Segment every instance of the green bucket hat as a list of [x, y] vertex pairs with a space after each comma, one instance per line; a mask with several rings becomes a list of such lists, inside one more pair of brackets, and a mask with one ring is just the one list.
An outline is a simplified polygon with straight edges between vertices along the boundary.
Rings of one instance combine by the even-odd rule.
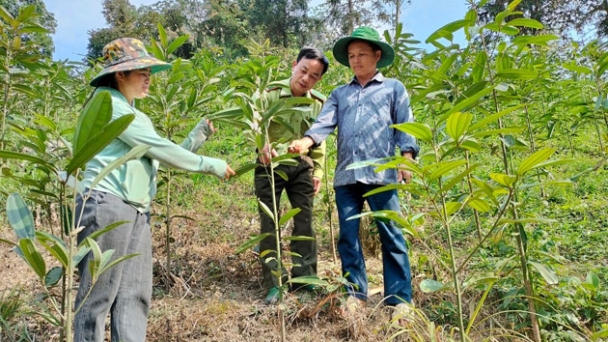
[[358, 40], [366, 41], [377, 45], [381, 51], [381, 55], [380, 59], [377, 63], [377, 67], [380, 68], [388, 66], [393, 63], [395, 55], [394, 49], [388, 44], [380, 41], [380, 37], [377, 31], [370, 27], [363, 26], [354, 30], [351, 35], [340, 39], [336, 42], [333, 48], [333, 54], [336, 60], [342, 64], [342, 65], [349, 66], [348, 55], [348, 47], [351, 42]]
[[147, 68], [151, 68], [151, 74], [171, 68], [171, 64], [159, 60], [149, 55], [142, 41], [134, 38], [121, 38], [112, 41], [104, 46], [102, 53], [103, 55], [104, 68], [96, 77], [91, 80], [90, 85], [95, 87], [99, 86], [99, 83], [103, 77], [109, 74], [121, 71], [126, 71]]

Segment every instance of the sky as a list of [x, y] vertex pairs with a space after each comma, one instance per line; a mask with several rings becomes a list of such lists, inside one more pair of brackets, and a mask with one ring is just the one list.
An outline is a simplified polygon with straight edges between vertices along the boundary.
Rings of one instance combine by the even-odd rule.
[[[53, 59], [60, 60], [81, 61], [86, 53], [88, 41], [88, 31], [105, 27], [106, 23], [102, 13], [101, 0], [44, 0], [48, 11], [53, 13], [57, 22], [56, 32], [53, 36], [55, 48]], [[402, 8], [401, 22], [403, 23], [405, 32], [414, 34], [414, 38], [422, 42], [435, 30], [448, 23], [463, 18], [467, 10], [467, 4], [465, 0], [412, 0], [412, 4], [405, 4]], [[153, 4], [159, 0], [130, 0], [131, 4], [136, 6]], [[312, 0], [313, 5], [320, 0]]]

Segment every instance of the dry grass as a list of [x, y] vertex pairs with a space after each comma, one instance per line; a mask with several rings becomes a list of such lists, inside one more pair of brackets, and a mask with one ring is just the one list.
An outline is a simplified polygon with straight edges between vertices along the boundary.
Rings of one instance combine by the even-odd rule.
[[[392, 309], [383, 306], [382, 289], [382, 266], [378, 237], [368, 218], [363, 219], [362, 239], [371, 291], [370, 299], [355, 313], [344, 317], [339, 309], [341, 298], [335, 293], [312, 294], [304, 292], [287, 293], [282, 306], [267, 306], [262, 301], [265, 291], [261, 284], [261, 268], [254, 252], [249, 251], [236, 255], [235, 250], [253, 234], [258, 234], [258, 218], [234, 203], [224, 203], [219, 210], [184, 211], [173, 213], [190, 217], [194, 220], [175, 219], [172, 227], [171, 260], [170, 269], [166, 267], [165, 229], [156, 216], [153, 221], [154, 294], [146, 339], [151, 342], [202, 341], [280, 341], [280, 314], [286, 319], [286, 341], [430, 341], [432, 335], [438, 341], [451, 341], [456, 334], [450, 327], [434, 326], [420, 309], [415, 319], [404, 327], [391, 321]], [[33, 273], [7, 245], [0, 245], [0, 257], [2, 265], [0, 289], [20, 289], [26, 307], [36, 310], [43, 306], [36, 298], [42, 292], [36, 283]], [[9, 323], [30, 335], [30, 340], [43, 341], [58, 341], [58, 329], [25, 310]], [[423, 251], [420, 246], [413, 245], [412, 272], [414, 276], [414, 300], [418, 308], [429, 307], [441, 300], [453, 301], [453, 298], [441, 298], [438, 294], [427, 295], [417, 290], [428, 265], [417, 260]], [[330, 278], [340, 275], [340, 265], [332, 262], [329, 241], [320, 241], [319, 274]], [[0, 229], [0, 236], [12, 240], [12, 231], [7, 227]], [[10, 335], [16, 341], [25, 340], [22, 333]], [[4, 341], [11, 341], [6, 333]]]

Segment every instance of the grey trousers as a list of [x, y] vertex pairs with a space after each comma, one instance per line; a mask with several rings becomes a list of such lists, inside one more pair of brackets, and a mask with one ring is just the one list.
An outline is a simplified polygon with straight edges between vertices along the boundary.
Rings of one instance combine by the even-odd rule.
[[[110, 249], [114, 250], [112, 260], [128, 254], [140, 254], [116, 265], [102, 274], [91, 289], [92, 281], [88, 266], [92, 256], [91, 252], [79, 263], [80, 283], [75, 303], [77, 309], [82, 303], [82, 308], [75, 314], [74, 329], [74, 340], [80, 342], [104, 342], [106, 316], [111, 313], [111, 341], [134, 342], [145, 341], [148, 314], [151, 301], [152, 285], [152, 264], [150, 227], [148, 214], [141, 213], [112, 194], [93, 190], [90, 198], [85, 203], [78, 197], [75, 218], [82, 214], [80, 225], [87, 227], [77, 235], [79, 243], [92, 233], [118, 221], [130, 221], [96, 238], [102, 252]], [[90, 289], [89, 297], [85, 298]]]

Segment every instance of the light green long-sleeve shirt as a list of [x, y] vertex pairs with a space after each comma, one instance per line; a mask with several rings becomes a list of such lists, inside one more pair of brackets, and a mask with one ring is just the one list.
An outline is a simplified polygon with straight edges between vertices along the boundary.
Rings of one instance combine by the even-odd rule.
[[[293, 115], [283, 118], [283, 124], [272, 121], [268, 129], [270, 143], [280, 142], [283, 143], [288, 143], [293, 140], [302, 138], [303, 134], [308, 130], [321, 110], [326, 99], [324, 95], [314, 90], [312, 90], [306, 93], [305, 97], [315, 100], [309, 107], [310, 111], [303, 111], [301, 115]], [[314, 166], [313, 176], [317, 178], [322, 179], [324, 173], [323, 171], [326, 148], [325, 142], [323, 142], [317, 147], [313, 148], [308, 152], [308, 156], [312, 159]], [[282, 98], [293, 97], [289, 85], [291, 79], [287, 79], [277, 82], [284, 85], [284, 87], [277, 87], [268, 89], [264, 94], [269, 106], [274, 102]], [[279, 150], [279, 155], [287, 151]], [[285, 125], [289, 126], [292, 129], [287, 129]]]
[[111, 95], [113, 108], [112, 121], [126, 114], [134, 114], [135, 118], [124, 132], [87, 163], [83, 181], [81, 183], [81, 188], [90, 188], [93, 181], [103, 168], [116, 159], [126, 154], [134, 147], [140, 145], [146, 145], [151, 146], [143, 157], [129, 161], [114, 170], [95, 186], [94, 189], [114, 194], [141, 212], [149, 212], [152, 201], [156, 193], [156, 174], [160, 164], [170, 167], [198, 173], [209, 173], [221, 178], [225, 176], [227, 165], [223, 160], [198, 155], [192, 152], [200, 147], [200, 143], [194, 142], [190, 139], [186, 139], [181, 146], [174, 143], [169, 140], [158, 135], [151, 120], [144, 114], [129, 104], [124, 96], [116, 89], [101, 87], [95, 92], [109, 91]]

